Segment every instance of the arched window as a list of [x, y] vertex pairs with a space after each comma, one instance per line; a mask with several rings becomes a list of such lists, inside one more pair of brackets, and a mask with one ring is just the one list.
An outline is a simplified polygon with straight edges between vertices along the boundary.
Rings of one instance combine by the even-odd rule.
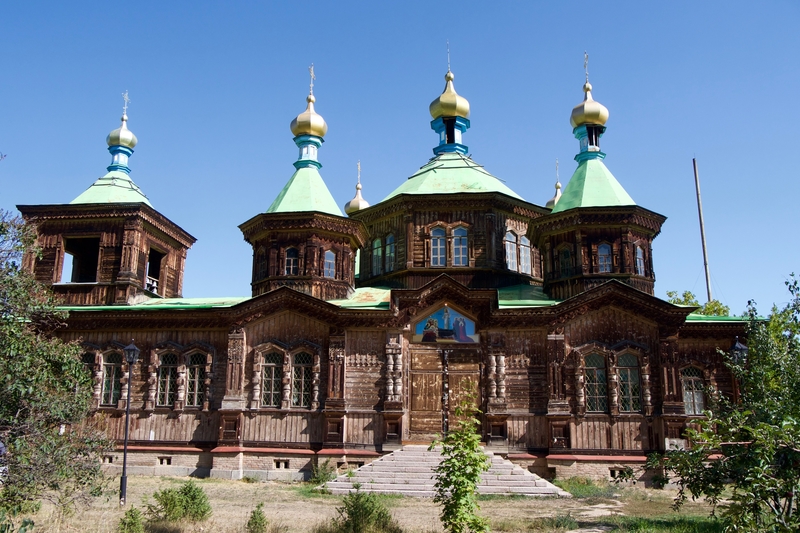
[[639, 375], [639, 366], [637, 357], [631, 354], [627, 353], [620, 356], [618, 360], [618, 370], [620, 389], [619, 407], [621, 412], [639, 412], [641, 409], [641, 391]]
[[385, 272], [392, 272], [395, 266], [396, 252], [395, 238], [393, 234], [389, 234], [386, 238], [385, 253]]
[[292, 406], [299, 407], [310, 407], [311, 401], [312, 368], [313, 360], [312, 355], [304, 352], [294, 354], [292, 365]]
[[468, 266], [468, 232], [466, 228], [462, 227], [456, 227], [453, 232], [453, 266]]
[[207, 357], [204, 353], [195, 353], [190, 355], [188, 363], [187, 371], [186, 406], [195, 407], [199, 407], [203, 405], [204, 399]]
[[560, 277], [564, 278], [572, 275], [572, 264], [571, 253], [568, 248], [562, 248], [559, 253], [559, 263]]
[[638, 275], [643, 276], [645, 275], [645, 271], [644, 252], [642, 247], [637, 245], [635, 248], [635, 273]]
[[506, 232], [504, 239], [505, 253], [506, 265], [509, 270], [517, 271], [517, 240], [516, 235], [512, 232]]
[[703, 379], [701, 370], [695, 367], [687, 367], [681, 371], [681, 378], [683, 389], [684, 408], [686, 414], [693, 415], [701, 415], [705, 407], [703, 388]]
[[532, 274], [531, 253], [530, 240], [524, 236], [520, 236], [520, 265], [519, 272], [530, 275]]
[[335, 277], [336, 253], [330, 250], [326, 250], [324, 254], [324, 277], [333, 279]]
[[431, 267], [442, 267], [446, 266], [446, 245], [445, 230], [442, 228], [434, 228], [431, 232]]
[[160, 356], [160, 365], [158, 371], [158, 379], [157, 406], [171, 406], [174, 404], [177, 392], [177, 378], [178, 356], [172, 353], [167, 353]]
[[611, 247], [609, 244], [603, 243], [598, 246], [598, 265], [597, 263], [599, 273], [612, 273], [612, 262]]
[[585, 359], [585, 383], [586, 403], [587, 411], [592, 412], [607, 412], [608, 408], [607, 395], [607, 383], [606, 376], [605, 359], [601, 356], [597, 354], [590, 354]]
[[283, 357], [280, 353], [269, 353], [263, 355], [262, 372], [262, 392], [261, 405], [265, 407], [280, 407], [282, 395]]
[[379, 237], [373, 241], [372, 252], [372, 276], [379, 275], [382, 273], [382, 263], [383, 265], [382, 257], [382, 241]]
[[121, 387], [120, 380], [121, 374], [122, 356], [118, 353], [110, 353], [104, 355], [103, 364], [103, 383], [101, 399], [101, 404], [108, 406], [116, 406], [121, 394]]
[[299, 251], [295, 248], [287, 248], [285, 254], [285, 262], [284, 275], [298, 275], [299, 267]]

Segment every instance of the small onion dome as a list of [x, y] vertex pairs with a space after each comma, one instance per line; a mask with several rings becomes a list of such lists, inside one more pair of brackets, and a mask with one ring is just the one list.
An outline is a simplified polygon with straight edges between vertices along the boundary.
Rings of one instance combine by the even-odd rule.
[[445, 76], [446, 84], [445, 88], [442, 94], [430, 104], [429, 110], [433, 119], [444, 117], [459, 117], [468, 118], [470, 109], [468, 100], [458, 95], [454, 88], [453, 82], [454, 76], [449, 69]]
[[562, 195], [561, 190], [562, 186], [560, 182], [556, 182], [555, 187], [556, 191], [554, 197], [547, 201], [545, 207], [551, 209], [557, 204]]
[[608, 109], [597, 101], [593, 100], [591, 92], [593, 86], [587, 81], [583, 87], [585, 94], [584, 101], [580, 104], [574, 107], [571, 114], [570, 122], [573, 128], [586, 124], [599, 125], [604, 126], [609, 116]]
[[344, 210], [347, 215], [349, 215], [356, 212], [370, 207], [370, 205], [362, 196], [361, 192], [362, 186], [360, 182], [356, 185], [356, 193], [355, 197], [344, 206]]
[[135, 135], [127, 127], [128, 116], [124, 114], [121, 118], [122, 122], [121, 126], [110, 133], [107, 137], [107, 143], [109, 147], [114, 146], [123, 146], [132, 149], [135, 147], [138, 141]]
[[309, 94], [306, 99], [308, 103], [306, 110], [298, 115], [291, 123], [290, 127], [292, 132], [295, 136], [306, 135], [311, 135], [323, 138], [327, 131], [327, 125], [323, 117], [315, 112], [314, 107], [315, 98], [313, 94]]

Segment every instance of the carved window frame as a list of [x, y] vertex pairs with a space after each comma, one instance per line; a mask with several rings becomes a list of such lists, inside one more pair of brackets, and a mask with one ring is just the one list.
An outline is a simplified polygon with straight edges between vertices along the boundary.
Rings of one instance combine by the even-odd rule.
[[[290, 361], [288, 351], [281, 345], [272, 342], [268, 342], [255, 346], [252, 365], [252, 387], [250, 401], [250, 410], [269, 409], [285, 409], [289, 407], [289, 388], [290, 383], [287, 377], [287, 367]], [[269, 354], [278, 354], [281, 360], [280, 366], [281, 384], [280, 400], [278, 404], [273, 406], [266, 406], [262, 404], [263, 394], [263, 375], [264, 357]]]
[[[468, 267], [470, 263], [469, 250], [469, 228], [464, 225], [460, 224], [452, 228], [452, 243], [451, 247], [452, 257], [452, 266], [460, 268], [463, 267]], [[460, 264], [456, 264], [456, 259], [460, 259]], [[463, 236], [456, 233], [461, 231], [463, 231]]]
[[[185, 369], [185, 391], [184, 395], [186, 408], [193, 409], [208, 410], [209, 400], [209, 393], [211, 362], [211, 355], [203, 350], [197, 349], [191, 349], [186, 352], [184, 356]], [[193, 370], [197, 372], [197, 375], [193, 375]], [[191, 391], [194, 384], [195, 391]], [[197, 402], [198, 396], [199, 396], [201, 401]]]
[[268, 256], [266, 249], [263, 246], [259, 246], [255, 254], [254, 261], [255, 261], [254, 268], [254, 278], [257, 280], [262, 280], [268, 277], [269, 273]]
[[[614, 264], [613, 257], [614, 257], [612, 244], [607, 242], [602, 242], [597, 244], [596, 253], [595, 273], [610, 274], [614, 272]], [[607, 250], [607, 253], [603, 253], [602, 250]]]
[[[174, 350], [165, 350], [158, 354], [157, 361], [156, 405], [156, 408], [170, 408], [174, 409], [179, 399], [178, 394], [179, 385], [178, 381], [181, 358], [180, 353]], [[164, 374], [169, 370], [169, 375]], [[169, 362], [165, 363], [169, 358]], [[174, 359], [174, 363], [170, 362]]]
[[[123, 364], [125, 364], [125, 358], [120, 350], [113, 349], [105, 351], [101, 355], [101, 383], [100, 406], [117, 408], [120, 400], [124, 399], [122, 394], [123, 386]], [[109, 380], [109, 369], [113, 374]], [[113, 357], [117, 362], [110, 361]], [[109, 384], [110, 386], [110, 396], [106, 396], [109, 394]]]
[[[608, 366], [608, 357], [604, 354], [598, 351], [593, 351], [583, 357], [584, 383], [585, 404], [587, 413], [598, 414], [605, 414], [609, 413], [610, 404], [608, 396], [609, 388], [608, 380], [610, 372]], [[589, 358], [594, 359], [593, 363], [599, 360], [600, 366], [589, 366]], [[593, 405], [593, 400], [599, 402]]]

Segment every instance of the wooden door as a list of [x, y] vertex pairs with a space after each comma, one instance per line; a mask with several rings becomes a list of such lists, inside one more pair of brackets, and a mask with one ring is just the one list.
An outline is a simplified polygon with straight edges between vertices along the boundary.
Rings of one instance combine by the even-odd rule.
[[479, 354], [477, 350], [446, 351], [436, 346], [411, 347], [409, 389], [410, 404], [409, 440], [413, 442], [428, 442], [441, 437], [447, 422], [451, 427], [455, 419], [455, 408], [458, 403], [470, 395], [474, 398], [476, 405], [480, 405], [480, 379]]

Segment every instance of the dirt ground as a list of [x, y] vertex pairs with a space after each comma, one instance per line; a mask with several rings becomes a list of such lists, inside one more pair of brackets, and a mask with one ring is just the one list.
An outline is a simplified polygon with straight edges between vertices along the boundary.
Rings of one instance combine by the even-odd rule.
[[[306, 484], [258, 483], [205, 479], [196, 481], [208, 494], [214, 514], [208, 521], [196, 524], [182, 524], [174, 533], [216, 532], [223, 533], [242, 533], [251, 510], [262, 501], [265, 513], [271, 524], [282, 525], [290, 532], [310, 532], [314, 525], [336, 516], [336, 508], [341, 505], [341, 497], [313, 493]], [[481, 501], [482, 514], [491, 520], [493, 531], [528, 532], [539, 518], [570, 514], [581, 524], [580, 532], [603, 531], [596, 526], [608, 514], [628, 514], [638, 516], [653, 516], [671, 514], [670, 505], [675, 492], [634, 488], [623, 489], [618, 497], [580, 499], [512, 497], [500, 497]], [[113, 533], [123, 512], [118, 505], [117, 495], [98, 499], [91, 508], [82, 510], [61, 522], [55, 519], [54, 508], [45, 506], [34, 519], [37, 524], [34, 531], [52, 533], [80, 531], [84, 532]], [[438, 533], [442, 531], [439, 521], [439, 507], [429, 499], [390, 497], [385, 500], [393, 515], [408, 533]], [[130, 477], [128, 483], [128, 506], [142, 507], [143, 499], [160, 489], [177, 486], [187, 478]], [[691, 514], [708, 515], [708, 509], [700, 504], [690, 504], [681, 512]]]

